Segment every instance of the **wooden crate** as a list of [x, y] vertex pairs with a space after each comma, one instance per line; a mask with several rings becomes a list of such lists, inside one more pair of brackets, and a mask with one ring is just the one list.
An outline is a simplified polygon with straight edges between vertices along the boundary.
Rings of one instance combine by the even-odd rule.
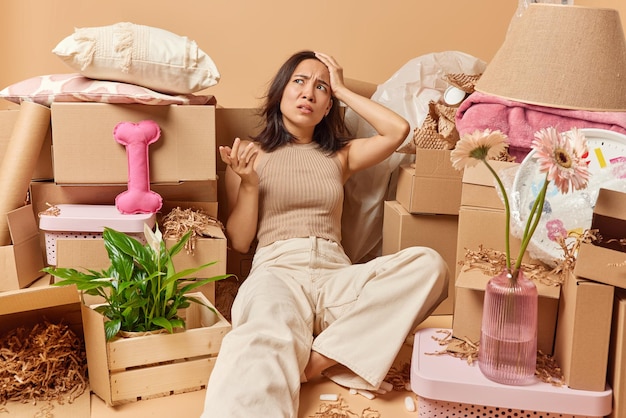
[[[92, 391], [110, 406], [156, 397], [167, 396], [172, 394], [199, 390], [205, 387], [212, 370], [224, 336], [231, 328], [230, 323], [219, 313], [215, 313], [203, 306], [193, 303], [184, 311], [187, 327], [185, 331], [172, 334], [165, 333], [129, 338], [117, 338], [107, 342], [105, 338], [104, 324], [106, 320], [103, 316], [88, 306], [81, 305], [88, 365], [89, 383]], [[209, 305], [213, 306], [202, 293], [197, 292], [192, 295]]]

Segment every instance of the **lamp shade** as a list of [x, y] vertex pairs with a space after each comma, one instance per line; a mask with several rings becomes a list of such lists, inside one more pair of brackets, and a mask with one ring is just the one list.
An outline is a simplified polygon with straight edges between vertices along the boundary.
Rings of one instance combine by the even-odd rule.
[[565, 109], [599, 111], [626, 111], [626, 42], [618, 11], [612, 9], [533, 3], [526, 10], [511, 26], [504, 42], [475, 86], [476, 91], [524, 103]]

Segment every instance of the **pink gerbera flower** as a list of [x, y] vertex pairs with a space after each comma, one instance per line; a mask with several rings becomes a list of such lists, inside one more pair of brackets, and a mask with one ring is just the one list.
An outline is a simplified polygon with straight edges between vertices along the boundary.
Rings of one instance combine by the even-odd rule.
[[503, 153], [508, 146], [507, 140], [507, 136], [498, 130], [494, 131], [486, 129], [483, 131], [477, 130], [470, 134], [464, 134], [457, 143], [454, 150], [451, 151], [451, 160], [454, 168], [460, 170], [466, 167], [471, 167], [475, 166], [481, 161], [495, 159]]
[[555, 186], [564, 194], [568, 193], [570, 189], [575, 190], [580, 190], [586, 187], [589, 179], [588, 160], [588, 151], [584, 135], [577, 129], [559, 134], [554, 127], [549, 127], [536, 132], [532, 145], [535, 151], [540, 171], [547, 173], [547, 181], [554, 181]]

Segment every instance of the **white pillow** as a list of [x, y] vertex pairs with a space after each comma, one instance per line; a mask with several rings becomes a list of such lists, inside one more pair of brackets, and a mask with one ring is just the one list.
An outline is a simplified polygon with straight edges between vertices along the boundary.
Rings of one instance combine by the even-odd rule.
[[33, 77], [16, 83], [7, 87], [0, 91], [0, 98], [19, 104], [23, 101], [30, 101], [46, 106], [50, 106], [52, 102], [95, 102], [123, 104], [168, 105], [172, 104], [185, 105], [195, 105], [216, 104], [214, 96], [186, 94], [182, 95], [169, 95], [151, 90], [147, 88], [127, 83], [98, 80], [87, 78], [77, 73], [70, 74], [56, 74]]
[[125, 22], [121, 22], [108, 26], [75, 29], [74, 34], [67, 37], [57, 44], [51, 52], [60, 58], [75, 71], [88, 78], [116, 81], [140, 85], [157, 91], [175, 94], [184, 94], [193, 93], [217, 84], [220, 78], [220, 74], [213, 60], [197, 46], [196, 42], [162, 29]]

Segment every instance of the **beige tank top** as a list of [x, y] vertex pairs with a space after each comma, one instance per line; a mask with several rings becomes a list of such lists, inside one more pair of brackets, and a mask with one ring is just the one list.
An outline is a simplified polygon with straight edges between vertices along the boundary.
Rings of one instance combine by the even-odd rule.
[[288, 144], [272, 152], [263, 154], [257, 164], [257, 172], [259, 176], [259, 219], [257, 236], [259, 248], [279, 240], [313, 236], [341, 243], [341, 218], [344, 194], [341, 164], [336, 156], [329, 157], [314, 143], [309, 144]]

